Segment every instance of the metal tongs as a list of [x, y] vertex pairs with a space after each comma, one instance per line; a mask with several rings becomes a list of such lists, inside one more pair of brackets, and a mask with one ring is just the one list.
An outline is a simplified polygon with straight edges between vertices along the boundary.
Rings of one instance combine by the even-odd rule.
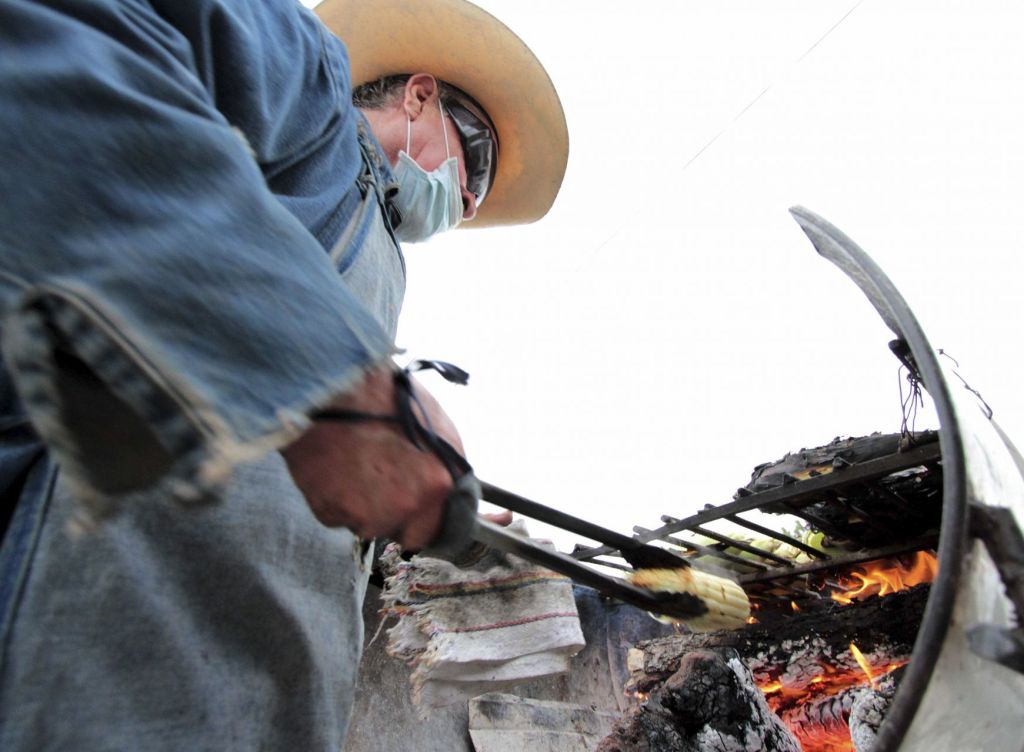
[[[639, 588], [619, 577], [604, 574], [570, 556], [541, 547], [494, 524], [478, 518], [471, 536], [474, 540], [504, 552], [513, 554], [566, 576], [579, 583], [593, 588], [602, 594], [651, 612], [679, 619], [695, 618], [708, 612], [708, 607], [701, 598], [693, 594], [658, 592]], [[680, 569], [693, 567], [689, 561], [665, 549], [641, 542], [633, 538], [607, 529], [484, 482], [479, 482], [482, 499], [515, 513], [553, 526], [616, 549], [634, 569]]]
[[566, 576], [603, 594], [654, 613], [680, 619], [693, 619], [709, 612], [707, 604], [699, 596], [681, 592], [658, 592], [637, 587], [621, 578], [604, 574], [567, 555], [541, 547], [477, 516], [477, 503], [481, 498], [520, 515], [540, 521], [616, 549], [634, 569], [687, 569], [693, 566], [689, 561], [667, 550], [644, 543], [478, 480], [468, 462], [451, 445], [420, 421], [412, 407], [417, 401], [410, 379], [411, 372], [428, 368], [436, 371], [453, 383], [467, 383], [468, 373], [446, 362], [418, 360], [394, 374], [396, 415], [378, 415], [343, 409], [324, 409], [314, 414], [314, 418], [344, 421], [385, 421], [399, 424], [408, 439], [421, 450], [433, 452], [447, 468], [454, 481], [454, 486], [448, 497], [440, 533], [437, 539], [422, 553], [458, 562], [476, 542], [522, 558]]

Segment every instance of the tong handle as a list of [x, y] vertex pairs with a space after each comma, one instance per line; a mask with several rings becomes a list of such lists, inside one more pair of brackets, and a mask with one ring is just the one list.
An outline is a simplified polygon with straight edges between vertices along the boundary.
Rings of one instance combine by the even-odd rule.
[[649, 545], [633, 538], [597, 525], [510, 492], [486, 482], [480, 483], [485, 500], [519, 514], [554, 526], [619, 550], [623, 558], [635, 568], [686, 568], [692, 566], [687, 560], [665, 549]]

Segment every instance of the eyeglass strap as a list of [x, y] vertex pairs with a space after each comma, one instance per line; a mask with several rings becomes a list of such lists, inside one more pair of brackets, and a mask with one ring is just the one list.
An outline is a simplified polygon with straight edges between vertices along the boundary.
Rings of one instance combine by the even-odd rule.
[[[442, 361], [416, 360], [403, 369], [394, 373], [396, 411], [395, 415], [369, 413], [361, 411], [339, 408], [326, 408], [313, 413], [312, 418], [316, 420], [331, 420], [345, 422], [382, 422], [397, 423], [409, 441], [421, 451], [432, 451], [444, 465], [454, 481], [458, 482], [463, 476], [472, 474], [472, 466], [453, 446], [434, 431], [429, 418], [413, 389], [411, 378], [412, 372], [429, 369], [436, 371], [449, 382], [464, 385], [468, 383], [469, 374], [458, 366]], [[418, 405], [425, 424], [421, 423], [412, 407]]]

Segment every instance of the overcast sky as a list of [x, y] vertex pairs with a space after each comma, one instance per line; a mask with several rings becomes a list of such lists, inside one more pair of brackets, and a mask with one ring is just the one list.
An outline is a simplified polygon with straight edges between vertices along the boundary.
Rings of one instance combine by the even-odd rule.
[[[1024, 12], [1018, 2], [901, 2], [814, 0], [723, 2], [479, 0], [479, 4], [513, 28], [544, 62], [563, 100], [570, 130], [570, 163], [559, 198], [547, 218], [523, 228], [455, 232], [406, 249], [410, 286], [398, 342], [413, 356], [452, 360], [473, 374], [467, 389], [424, 378], [457, 422], [480, 478], [624, 532], [729, 500], [756, 464], [845, 435], [899, 431], [901, 419], [896, 362], [886, 348], [891, 335], [856, 287], [813, 249], [786, 209], [800, 203], [846, 231], [888, 273], [914, 310], [932, 344], [956, 356], [963, 376], [983, 394], [1006, 430], [1024, 444], [1020, 286], [1024, 240]], [[917, 427], [935, 427], [935, 419], [923, 415]], [[562, 550], [575, 538], [557, 538]]]

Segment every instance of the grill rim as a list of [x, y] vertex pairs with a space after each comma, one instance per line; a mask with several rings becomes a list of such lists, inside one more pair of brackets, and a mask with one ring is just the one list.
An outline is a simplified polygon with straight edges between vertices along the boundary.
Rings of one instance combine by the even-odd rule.
[[879, 731], [875, 748], [877, 752], [893, 752], [902, 743], [921, 703], [946, 639], [962, 574], [968, 539], [968, 515], [966, 461], [963, 440], [950, 391], [935, 353], [916, 318], [900, 293], [873, 259], [841, 231], [819, 216], [801, 207], [794, 207], [790, 211], [819, 254], [839, 267], [866, 295], [884, 321], [909, 350], [909, 365], [915, 366], [923, 384], [934, 402], [939, 421], [939, 439], [943, 468], [943, 499], [938, 551], [938, 573], [932, 584], [908, 667]]

